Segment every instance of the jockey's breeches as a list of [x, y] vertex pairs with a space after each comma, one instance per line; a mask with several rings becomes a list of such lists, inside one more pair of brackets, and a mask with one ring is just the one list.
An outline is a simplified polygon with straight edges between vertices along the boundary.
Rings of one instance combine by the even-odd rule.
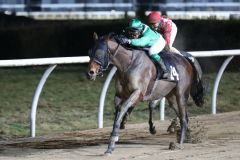
[[166, 43], [163, 37], [161, 35], [160, 38], [151, 46], [149, 50], [149, 54], [150, 56], [154, 54], [157, 54], [162, 51], [165, 46]]

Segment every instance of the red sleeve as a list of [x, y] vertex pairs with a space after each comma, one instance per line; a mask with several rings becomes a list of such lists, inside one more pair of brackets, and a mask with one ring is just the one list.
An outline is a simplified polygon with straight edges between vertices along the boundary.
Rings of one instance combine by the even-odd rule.
[[165, 32], [169, 32], [169, 34], [172, 30], [172, 21], [170, 19], [166, 18], [164, 21], [164, 25], [163, 23]]
[[161, 22], [160, 32], [163, 36], [166, 41], [166, 45], [169, 45], [170, 43], [170, 39], [172, 28], [172, 23], [171, 19], [164, 17], [162, 17]]
[[165, 32], [164, 31], [163, 36], [166, 42], [166, 46], [167, 44], [169, 47], [170, 43], [170, 36], [171, 36], [170, 32]]

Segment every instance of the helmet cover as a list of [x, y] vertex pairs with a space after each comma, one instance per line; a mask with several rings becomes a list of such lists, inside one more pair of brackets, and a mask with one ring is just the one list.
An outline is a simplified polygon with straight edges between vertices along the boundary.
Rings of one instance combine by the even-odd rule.
[[151, 12], [148, 16], [148, 23], [156, 23], [160, 22], [161, 16], [159, 13], [160, 12], [153, 11], [155, 12]]

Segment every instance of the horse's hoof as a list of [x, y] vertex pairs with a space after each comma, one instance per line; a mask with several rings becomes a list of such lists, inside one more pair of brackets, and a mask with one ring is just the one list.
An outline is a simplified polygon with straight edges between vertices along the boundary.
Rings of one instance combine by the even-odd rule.
[[155, 127], [153, 127], [149, 129], [151, 134], [154, 134], [152, 135], [156, 134], [156, 130]]
[[169, 146], [169, 150], [175, 150], [176, 148], [176, 144], [174, 142], [170, 142]]
[[112, 154], [112, 152], [107, 150], [104, 154], [106, 156], [111, 156]]
[[176, 143], [175, 146], [175, 148], [180, 150], [184, 149], [184, 148], [183, 144]]
[[176, 149], [180, 150], [184, 149], [184, 148], [183, 144], [176, 143], [172, 142], [170, 142], [169, 146], [169, 150], [176, 150]]

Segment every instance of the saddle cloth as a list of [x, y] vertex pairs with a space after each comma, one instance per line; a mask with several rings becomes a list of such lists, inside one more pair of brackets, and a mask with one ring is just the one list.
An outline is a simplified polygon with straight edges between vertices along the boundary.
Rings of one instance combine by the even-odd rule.
[[[166, 51], [163, 51], [159, 53], [159, 56], [162, 58], [165, 65], [167, 69], [170, 74], [170, 77], [171, 81], [179, 81], [179, 74], [177, 70], [176, 66], [173, 60], [171, 55], [177, 53], [166, 53]], [[148, 53], [149, 52], [149, 48], [138, 48], [140, 47], [136, 48], [144, 51], [146, 52], [146, 53], [149, 57], [155, 64], [157, 68], [157, 79], [162, 79], [162, 69], [159, 64], [158, 64], [152, 60]]]
[[[171, 56], [171, 54], [165, 52], [161, 52], [160, 51], [159, 56], [162, 58], [165, 65], [167, 69], [170, 74], [171, 81], [179, 81], [179, 74], [177, 70], [176, 66]], [[159, 65], [157, 65], [158, 71], [159, 73], [159, 71], [161, 72], [162, 70]], [[162, 75], [158, 76], [161, 80], [161, 76]]]

